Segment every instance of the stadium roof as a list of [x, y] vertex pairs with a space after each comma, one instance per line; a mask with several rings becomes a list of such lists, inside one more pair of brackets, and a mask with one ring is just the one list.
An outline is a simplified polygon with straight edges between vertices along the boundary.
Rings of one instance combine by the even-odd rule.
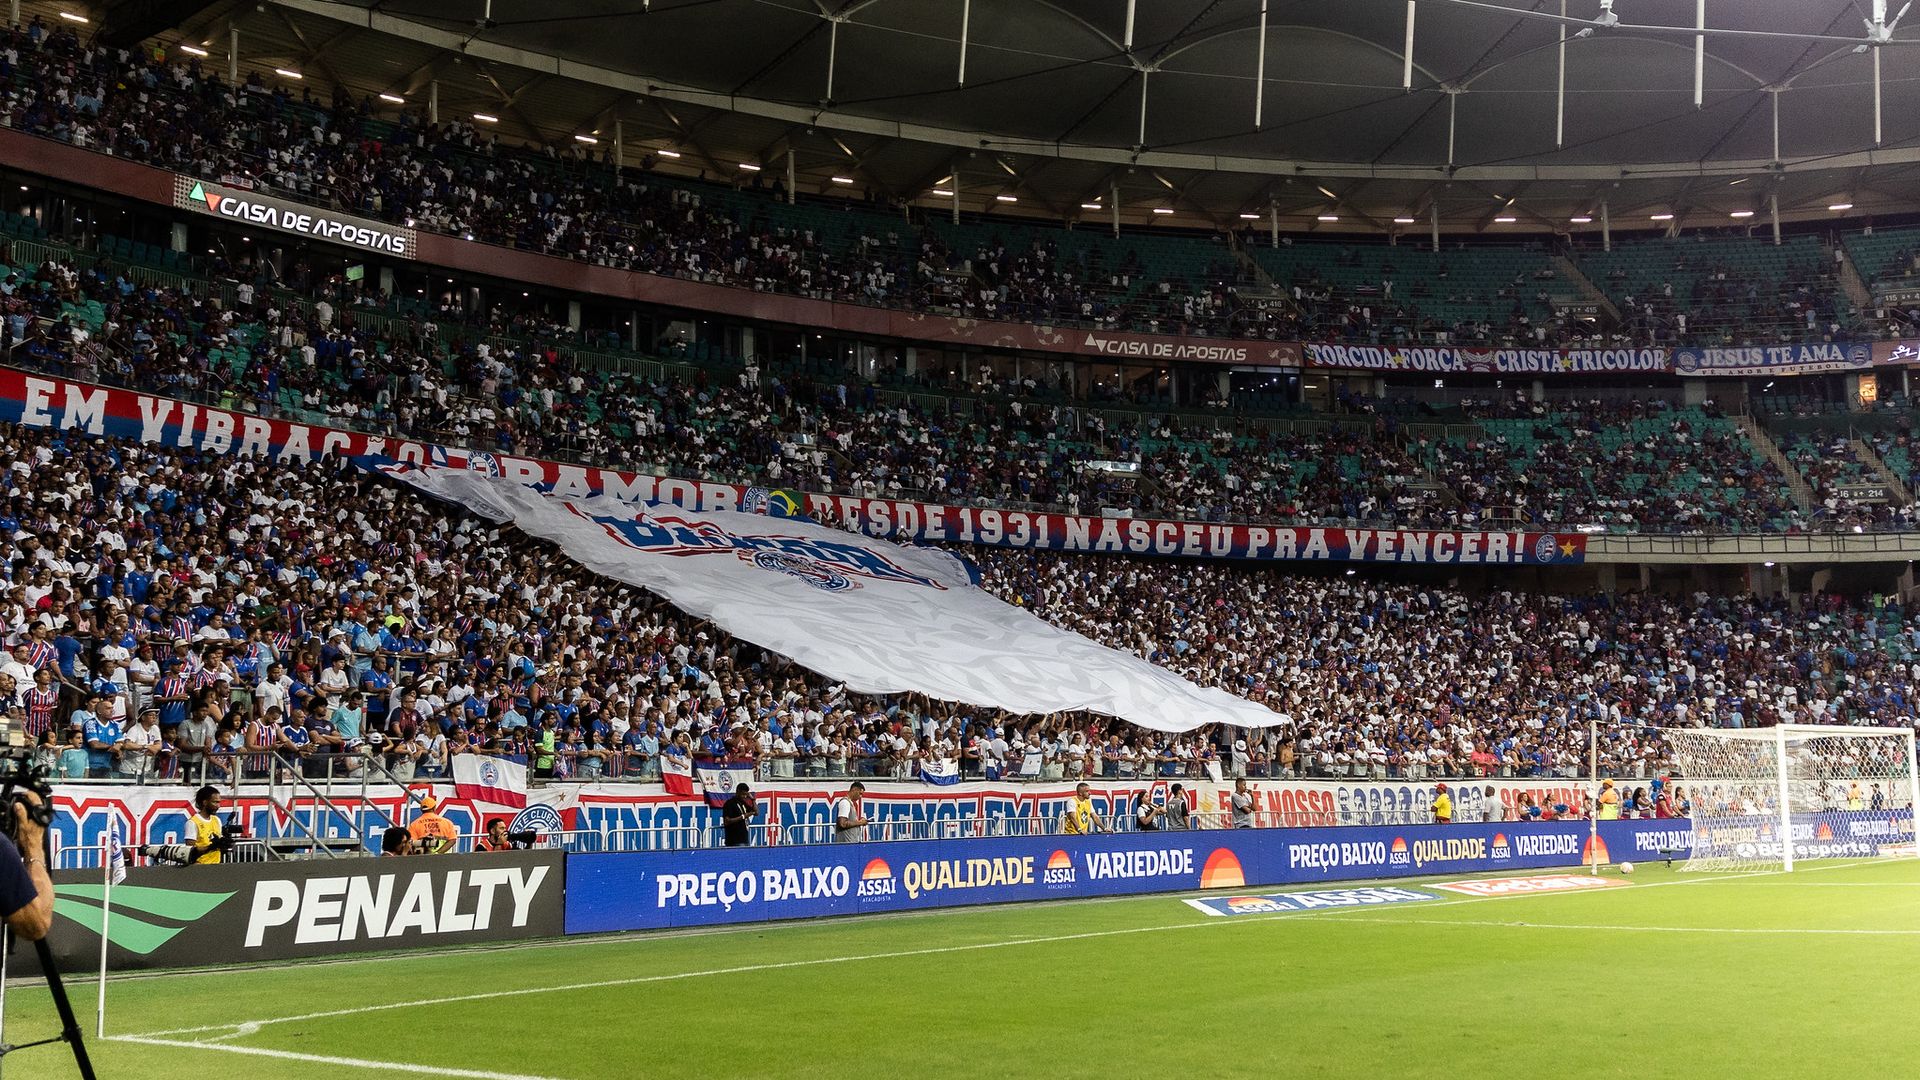
[[174, 35], [224, 56], [229, 25], [239, 29], [243, 67], [298, 69], [419, 104], [436, 80], [442, 117], [486, 114], [506, 137], [610, 140], [618, 118], [630, 162], [649, 149], [680, 152], [670, 166], [734, 177], [742, 161], [779, 176], [791, 149], [801, 191], [861, 188], [943, 206], [956, 186], [965, 209], [1107, 221], [1116, 187], [1127, 218], [1193, 225], [1265, 225], [1274, 209], [1288, 228], [1425, 230], [1436, 207], [1444, 230], [1594, 229], [1604, 200], [1616, 228], [1651, 228], [1653, 215], [1675, 213], [1678, 224], [1764, 223], [1773, 194], [1789, 219], [1920, 207], [1920, 37], [1879, 0], [1702, 0], [1708, 31], [1696, 56], [1695, 0], [582, 0], [247, 0], [203, 5]]

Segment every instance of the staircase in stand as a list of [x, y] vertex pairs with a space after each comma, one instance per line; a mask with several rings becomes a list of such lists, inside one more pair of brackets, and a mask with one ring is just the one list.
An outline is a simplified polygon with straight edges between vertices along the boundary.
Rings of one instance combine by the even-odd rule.
[[1913, 494], [1904, 481], [1889, 467], [1881, 456], [1864, 440], [1856, 437], [1850, 439], [1850, 446], [1857, 458], [1873, 471], [1877, 480], [1887, 486], [1896, 504], [1902, 506], [1911, 505], [1914, 501]]
[[1818, 503], [1815, 493], [1799, 471], [1780, 449], [1764, 428], [1751, 415], [1743, 414], [1731, 418], [1766, 460], [1772, 463], [1785, 479], [1796, 505], [1801, 511], [1810, 513]]

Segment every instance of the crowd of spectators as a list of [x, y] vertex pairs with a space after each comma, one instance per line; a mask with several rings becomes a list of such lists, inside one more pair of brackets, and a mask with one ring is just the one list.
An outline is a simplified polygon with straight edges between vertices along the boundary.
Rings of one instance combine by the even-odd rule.
[[1176, 737], [1090, 716], [1012, 717], [911, 696], [863, 699], [631, 589], [594, 578], [544, 547], [339, 462], [299, 466], [12, 427], [0, 429], [0, 545], [8, 580], [0, 611], [11, 656], [0, 664], [0, 703], [61, 775], [220, 778], [290, 769], [338, 775], [383, 768], [400, 778], [444, 775], [449, 755], [468, 750], [513, 756], [557, 777], [656, 776], [664, 755], [753, 760], [768, 776], [853, 775], [912, 778], [928, 759], [958, 760], [969, 775], [1030, 773], [1040, 777], [1225, 774], [1391, 776], [1578, 774], [1588, 716], [1604, 721], [1606, 768], [1624, 775], [1651, 775], [1663, 764], [1656, 725], [1756, 725], [1786, 721], [1911, 724], [1920, 624], [1899, 609], [1822, 600], [1805, 610], [1748, 599], [1467, 595], [1446, 589], [1219, 565], [977, 551], [988, 589], [1057, 623], [1272, 706], [1284, 722], [1258, 733], [1211, 728]]
[[1334, 420], [1204, 427], [1170, 414], [1124, 413], [995, 394], [953, 400], [885, 396], [871, 384], [745, 368], [729, 379], [707, 368], [677, 379], [591, 369], [556, 342], [442, 335], [439, 322], [420, 319], [374, 331], [335, 282], [316, 282], [310, 303], [284, 292], [243, 288], [223, 301], [210, 289], [139, 286], [121, 269], [50, 263], [0, 279], [0, 346], [23, 341], [17, 361], [69, 374], [261, 411], [289, 411], [317, 421], [500, 451], [673, 475], [880, 497], [1213, 521], [1266, 520], [1469, 528], [1511, 522], [1664, 532], [1777, 531], [1801, 526], [1783, 479], [1723, 417], [1659, 402], [1496, 399], [1464, 411], [1470, 435], [1411, 434], [1401, 418], [1360, 413]]
[[1658, 399], [1621, 401], [1562, 399], [1535, 401], [1522, 397], [1498, 399], [1466, 411], [1481, 427], [1475, 435], [1418, 441], [1414, 456], [1461, 501], [1460, 522], [1471, 523], [1493, 519], [1562, 526], [1602, 525], [1610, 529], [1668, 533], [1796, 531], [1810, 522], [1794, 502], [1784, 476], [1758, 452], [1753, 443], [1712, 406], [1685, 408]]
[[1913, 726], [1920, 697], [1920, 617], [1895, 605], [1820, 598], [1797, 610], [1782, 599], [1638, 594], [1569, 596], [1503, 590], [1472, 596], [1455, 590], [1337, 574], [1313, 575], [1213, 562], [1163, 562], [978, 550], [985, 588], [1066, 628], [1147, 658], [1202, 684], [1222, 686], [1267, 705], [1291, 721], [1248, 751], [1287, 775], [1577, 775], [1585, 766], [1589, 718], [1601, 721], [1603, 766], [1622, 775], [1648, 775], [1666, 761], [1661, 729], [1686, 726], [1750, 727], [1789, 722]]
[[335, 88], [330, 98], [267, 85], [256, 72], [236, 86], [200, 63], [146, 50], [115, 49], [83, 40], [71, 27], [35, 19], [0, 36], [0, 124], [193, 175], [243, 185], [414, 227], [624, 269], [852, 303], [949, 310], [972, 317], [1042, 319], [1101, 327], [1201, 334], [1260, 330], [1258, 317], [1241, 315], [1233, 287], [1239, 275], [1215, 256], [1197, 255], [1191, 273], [1145, 276], [1124, 244], [1115, 242], [1112, 266], [1058, 259], [1047, 242], [1011, 249], [1002, 241], [956, 252], [933, 231], [844, 199], [823, 203], [846, 212], [830, 225], [785, 211], [785, 192], [750, 173], [751, 212], [718, 197], [732, 186], [677, 181], [643, 167], [615, 169], [610, 145], [596, 156], [583, 145], [520, 147], [461, 119], [430, 123], [420, 110], [393, 110]]

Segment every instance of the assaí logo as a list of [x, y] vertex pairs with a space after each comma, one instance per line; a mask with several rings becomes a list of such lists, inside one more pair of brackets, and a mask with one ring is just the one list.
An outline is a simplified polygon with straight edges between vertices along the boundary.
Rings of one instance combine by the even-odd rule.
[[1043, 871], [1042, 882], [1046, 888], [1055, 889], [1071, 887], [1076, 881], [1076, 873], [1070, 856], [1063, 850], [1056, 850], [1051, 854]]
[[1505, 833], [1496, 833], [1492, 840], [1490, 851], [1491, 858], [1497, 861], [1509, 859], [1511, 855], [1511, 848]]
[[857, 896], [863, 899], [889, 898], [897, 895], [897, 884], [893, 871], [887, 862], [879, 858], [874, 858], [864, 868], [857, 890]]
[[1389, 865], [1402, 866], [1409, 865], [1410, 857], [1408, 846], [1404, 838], [1396, 837], [1391, 844], [1389, 855]]

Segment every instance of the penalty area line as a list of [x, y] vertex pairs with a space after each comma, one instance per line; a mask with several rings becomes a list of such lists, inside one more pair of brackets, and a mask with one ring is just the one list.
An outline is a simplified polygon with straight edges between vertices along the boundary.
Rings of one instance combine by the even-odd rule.
[[418, 1064], [305, 1053], [265, 1048], [158, 1038], [146, 1036], [117, 1035], [108, 1037], [108, 1041], [189, 1050], [221, 1052], [315, 1064], [420, 1075], [457, 1078], [461, 1080], [555, 1080], [549, 1077], [494, 1071], [432, 1066]]

